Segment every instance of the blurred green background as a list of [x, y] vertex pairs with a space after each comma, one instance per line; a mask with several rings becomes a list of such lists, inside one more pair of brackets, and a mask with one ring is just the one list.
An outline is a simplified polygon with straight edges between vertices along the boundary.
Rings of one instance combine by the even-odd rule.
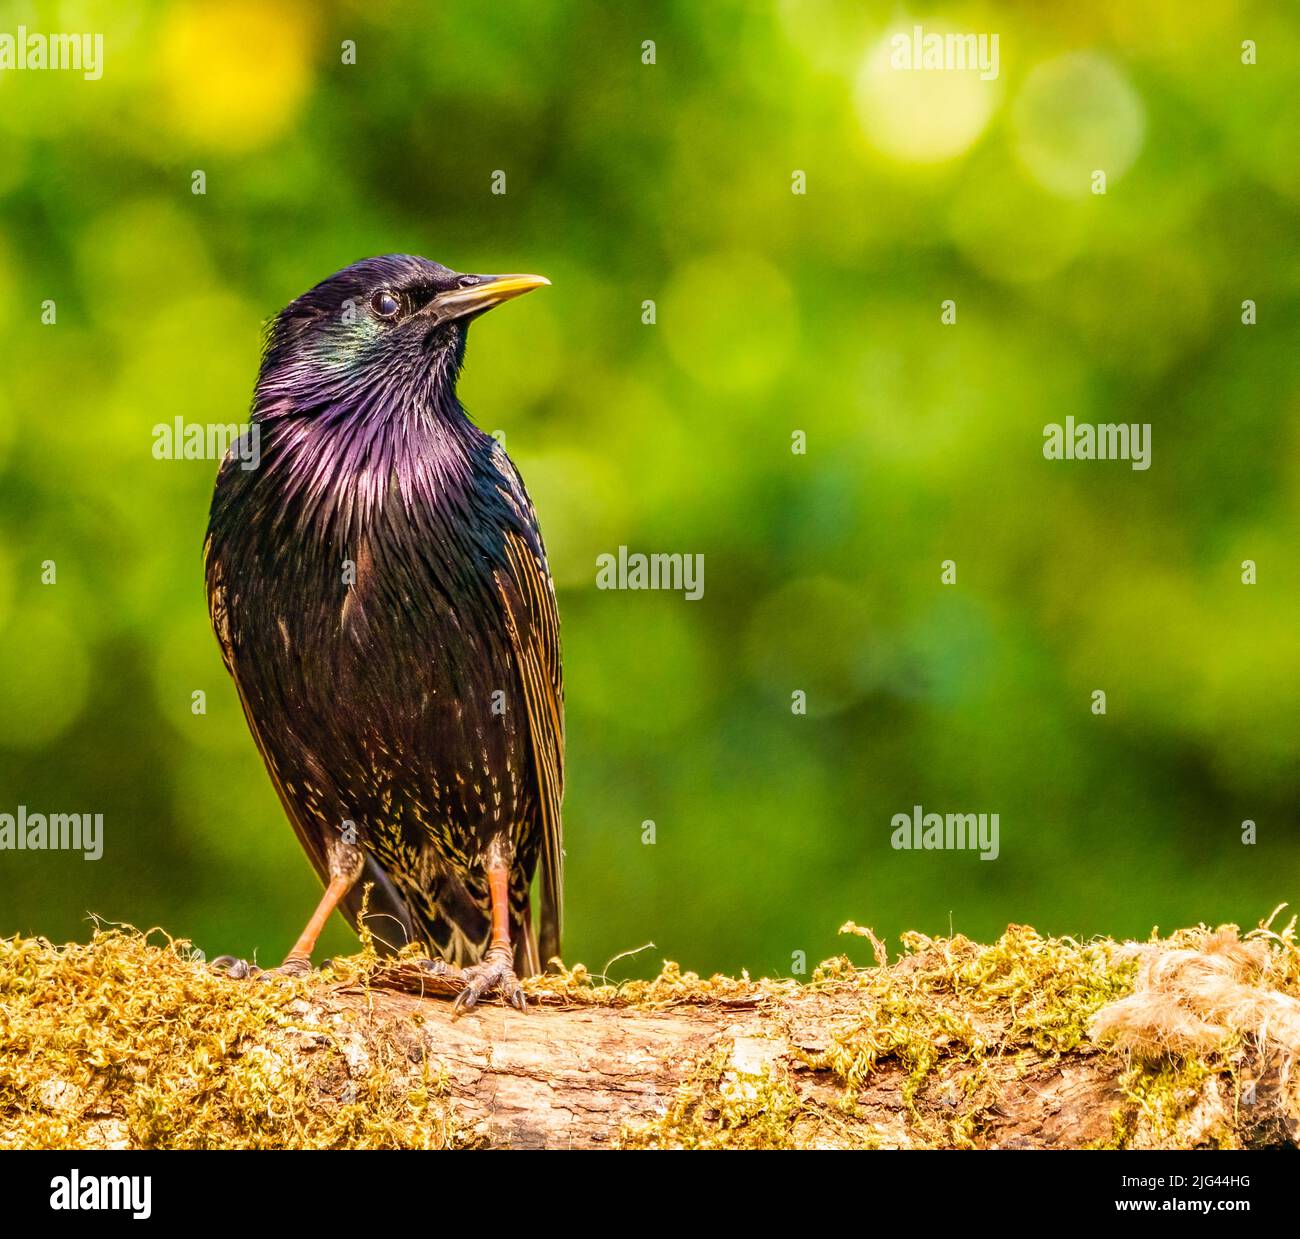
[[[0, 6], [0, 30], [102, 31], [103, 80], [56, 72], [0, 71], [0, 809], [104, 813], [105, 856], [0, 852], [0, 931], [84, 939], [89, 914], [191, 937], [207, 951], [281, 958], [319, 892], [264, 773], [207, 625], [200, 554], [216, 461], [155, 461], [154, 424], [245, 418], [265, 318], [328, 273], [372, 253], [419, 252], [465, 271], [543, 271], [555, 286], [475, 325], [461, 394], [481, 426], [501, 431], [535, 498], [560, 593], [568, 696], [568, 957], [598, 968], [618, 952], [656, 943], [611, 975], [651, 972], [665, 956], [694, 969], [783, 973], [841, 950], [840, 922], [990, 938], [1012, 920], [1055, 933], [1137, 935], [1201, 920], [1252, 923], [1300, 892], [1298, 606], [1300, 215], [1300, 21], [1288, 5], [1105, 0], [1087, 6], [872, 4], [843, 0], [293, 5], [217, 2], [137, 6], [91, 2]], [[999, 34], [1000, 76], [891, 70], [889, 37], [914, 25]], [[1042, 429], [1066, 418], [1153, 423], [1153, 467], [1044, 460]], [[1002, 856], [891, 850], [890, 816], [912, 808], [1000, 813]], [[596, 556], [619, 548], [704, 554], [705, 597], [596, 590]], [[355, 942], [337, 921], [323, 944], [337, 953]], [[1259, 584], [1241, 584], [1242, 560], [1258, 561]], [[1257, 41], [1258, 65], [1242, 65], [1241, 40]]]

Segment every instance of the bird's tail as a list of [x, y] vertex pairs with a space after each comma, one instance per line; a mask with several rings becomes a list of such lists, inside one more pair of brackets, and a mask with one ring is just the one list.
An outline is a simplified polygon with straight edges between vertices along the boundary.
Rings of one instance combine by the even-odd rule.
[[[443, 890], [444, 901], [435, 907], [413, 908], [373, 857], [367, 856], [364, 873], [343, 901], [345, 914], [358, 932], [367, 931], [380, 954], [395, 954], [410, 941], [419, 940], [448, 962], [462, 967], [479, 961], [483, 955], [491, 925], [490, 913], [476, 904], [461, 887]], [[513, 918], [514, 968], [519, 976], [537, 976], [543, 971], [537, 934], [532, 925], [531, 910], [527, 902]], [[542, 924], [548, 924], [544, 911]]]
[[367, 855], [362, 875], [343, 899], [343, 911], [358, 933], [368, 933], [377, 951], [383, 955], [395, 954], [416, 936], [415, 919], [407, 901], [374, 858]]

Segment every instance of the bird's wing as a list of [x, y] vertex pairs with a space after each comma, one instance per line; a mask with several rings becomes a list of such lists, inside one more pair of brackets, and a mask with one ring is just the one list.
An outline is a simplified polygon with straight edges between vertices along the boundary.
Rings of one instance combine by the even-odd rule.
[[212, 536], [208, 537], [204, 549], [209, 613], [225, 667], [232, 677], [248, 726], [277, 793], [303, 847], [322, 881], [328, 881], [328, 866], [317, 832], [307, 829], [299, 817], [290, 798], [285, 794], [273, 755], [268, 751], [239, 675], [237, 652], [232, 632], [233, 611], [238, 605], [238, 593], [232, 595], [227, 587], [223, 562], [220, 555], [214, 551]]
[[[209, 613], [224, 664], [234, 683], [248, 726], [278, 797], [299, 841], [322, 882], [329, 884], [329, 867], [319, 830], [310, 828], [283, 787], [277, 764], [265, 741], [240, 679], [237, 655], [231, 629], [232, 609], [238, 605], [238, 595], [231, 597], [228, 592], [220, 555], [214, 553], [211, 535], [205, 540], [204, 552]], [[395, 951], [416, 937], [410, 906], [374, 859], [368, 856], [362, 877], [344, 897], [343, 906], [346, 916], [360, 932], [362, 911], [380, 952]]]
[[553, 584], [539, 546], [512, 530], [504, 538], [508, 574], [498, 573], [497, 584], [504, 602], [508, 628], [520, 675], [540, 800], [541, 823], [539, 948], [542, 965], [559, 953], [562, 924], [563, 854], [561, 807], [563, 788], [564, 728], [562, 679], [558, 611]]

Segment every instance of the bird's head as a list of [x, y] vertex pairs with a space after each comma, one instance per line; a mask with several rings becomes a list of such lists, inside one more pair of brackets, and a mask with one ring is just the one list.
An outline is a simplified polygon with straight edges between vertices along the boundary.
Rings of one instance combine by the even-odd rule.
[[468, 324], [486, 310], [550, 282], [540, 275], [464, 275], [427, 259], [406, 255], [390, 255], [360, 261], [336, 273], [293, 301], [278, 315], [271, 326], [258, 383], [255, 407], [265, 417], [349, 398], [374, 406], [411, 392], [452, 393], [462, 361]]

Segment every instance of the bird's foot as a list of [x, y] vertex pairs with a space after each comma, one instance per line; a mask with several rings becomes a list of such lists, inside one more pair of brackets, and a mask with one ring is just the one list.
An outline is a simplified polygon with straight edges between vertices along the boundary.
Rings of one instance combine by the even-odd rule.
[[311, 956], [291, 953], [275, 971], [277, 974], [295, 977], [306, 977], [312, 970]]
[[256, 965], [244, 959], [230, 955], [222, 955], [210, 961], [209, 968], [214, 972], [232, 979], [248, 979], [262, 975], [264, 971]]
[[513, 953], [509, 947], [495, 946], [490, 948], [482, 961], [462, 969], [440, 960], [426, 961], [425, 968], [434, 975], [450, 979], [462, 986], [453, 1003], [453, 1018], [474, 1007], [483, 996], [494, 993], [521, 1012], [527, 1007], [524, 991], [513, 969]]
[[312, 971], [310, 958], [302, 955], [290, 954], [278, 968], [266, 970], [244, 959], [229, 955], [224, 955], [212, 960], [210, 966], [212, 970], [233, 979], [269, 978], [279, 976], [304, 977]]

